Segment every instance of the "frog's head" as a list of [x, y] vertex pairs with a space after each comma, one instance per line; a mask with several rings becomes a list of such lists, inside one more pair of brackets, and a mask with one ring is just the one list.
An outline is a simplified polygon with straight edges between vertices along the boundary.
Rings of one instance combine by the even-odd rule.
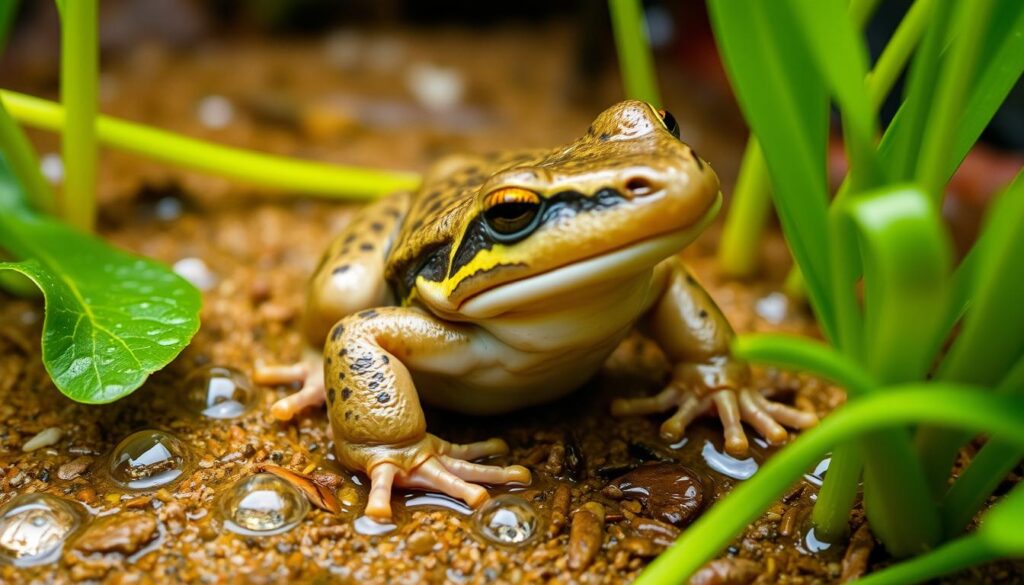
[[477, 318], [527, 308], [529, 304], [574, 291], [579, 295], [594, 284], [641, 274], [692, 241], [713, 217], [721, 203], [718, 180], [712, 169], [679, 136], [679, 128], [671, 114], [639, 101], [624, 101], [601, 113], [582, 137], [566, 146], [547, 152], [533, 161], [496, 172], [480, 185], [448, 252], [444, 271], [435, 271], [435, 280], [421, 278], [417, 286], [424, 300], [440, 310]]

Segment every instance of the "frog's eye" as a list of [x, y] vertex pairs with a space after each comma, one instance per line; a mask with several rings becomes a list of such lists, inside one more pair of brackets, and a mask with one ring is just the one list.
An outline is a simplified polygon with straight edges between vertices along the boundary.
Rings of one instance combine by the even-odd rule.
[[657, 112], [665, 127], [675, 138], [680, 139], [680, 130], [677, 122], [675, 118], [671, 113], [664, 109], [658, 109]]
[[486, 223], [498, 241], [510, 242], [523, 238], [537, 227], [542, 203], [541, 199], [536, 193], [522, 188], [508, 187], [491, 192], [483, 200], [483, 215]]

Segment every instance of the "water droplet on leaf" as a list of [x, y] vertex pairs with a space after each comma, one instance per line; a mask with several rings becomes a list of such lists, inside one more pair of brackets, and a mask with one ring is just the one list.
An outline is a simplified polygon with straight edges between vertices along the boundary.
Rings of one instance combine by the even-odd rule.
[[474, 514], [474, 524], [479, 533], [488, 540], [501, 545], [513, 545], [518, 546], [527, 543], [537, 533], [538, 519], [536, 511], [530, 503], [521, 497], [509, 494], [504, 494], [491, 499], [484, 503]]
[[109, 475], [112, 480], [122, 486], [130, 489], [143, 490], [153, 489], [170, 484], [182, 476], [191, 462], [191, 457], [187, 447], [181, 440], [167, 432], [155, 430], [143, 430], [135, 433], [122, 440], [112, 453], [109, 462]]
[[303, 519], [310, 509], [309, 503], [305, 496], [290, 483], [269, 473], [260, 473], [240, 480], [222, 497], [221, 508], [225, 528], [239, 534], [251, 536], [271, 535], [287, 531], [296, 525]]

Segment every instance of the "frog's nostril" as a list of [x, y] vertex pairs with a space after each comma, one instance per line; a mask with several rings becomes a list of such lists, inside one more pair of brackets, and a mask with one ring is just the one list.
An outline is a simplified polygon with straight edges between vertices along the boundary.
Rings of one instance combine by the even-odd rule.
[[625, 185], [625, 188], [629, 196], [634, 197], [643, 197], [655, 193], [659, 189], [649, 178], [638, 176], [628, 179]]

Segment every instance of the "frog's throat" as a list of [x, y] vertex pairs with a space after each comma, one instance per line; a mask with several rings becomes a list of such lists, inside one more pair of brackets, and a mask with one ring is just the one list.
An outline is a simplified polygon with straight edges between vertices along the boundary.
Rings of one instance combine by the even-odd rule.
[[720, 192], [715, 200], [702, 217], [694, 224], [686, 228], [662, 234], [589, 258], [522, 279], [503, 284], [476, 294], [464, 300], [458, 311], [461, 316], [479, 319], [493, 317], [511, 310], [521, 309], [531, 303], [618, 278], [626, 278], [637, 275], [649, 270], [659, 262], [679, 252], [695, 239], [715, 217], [721, 206], [722, 197]]

